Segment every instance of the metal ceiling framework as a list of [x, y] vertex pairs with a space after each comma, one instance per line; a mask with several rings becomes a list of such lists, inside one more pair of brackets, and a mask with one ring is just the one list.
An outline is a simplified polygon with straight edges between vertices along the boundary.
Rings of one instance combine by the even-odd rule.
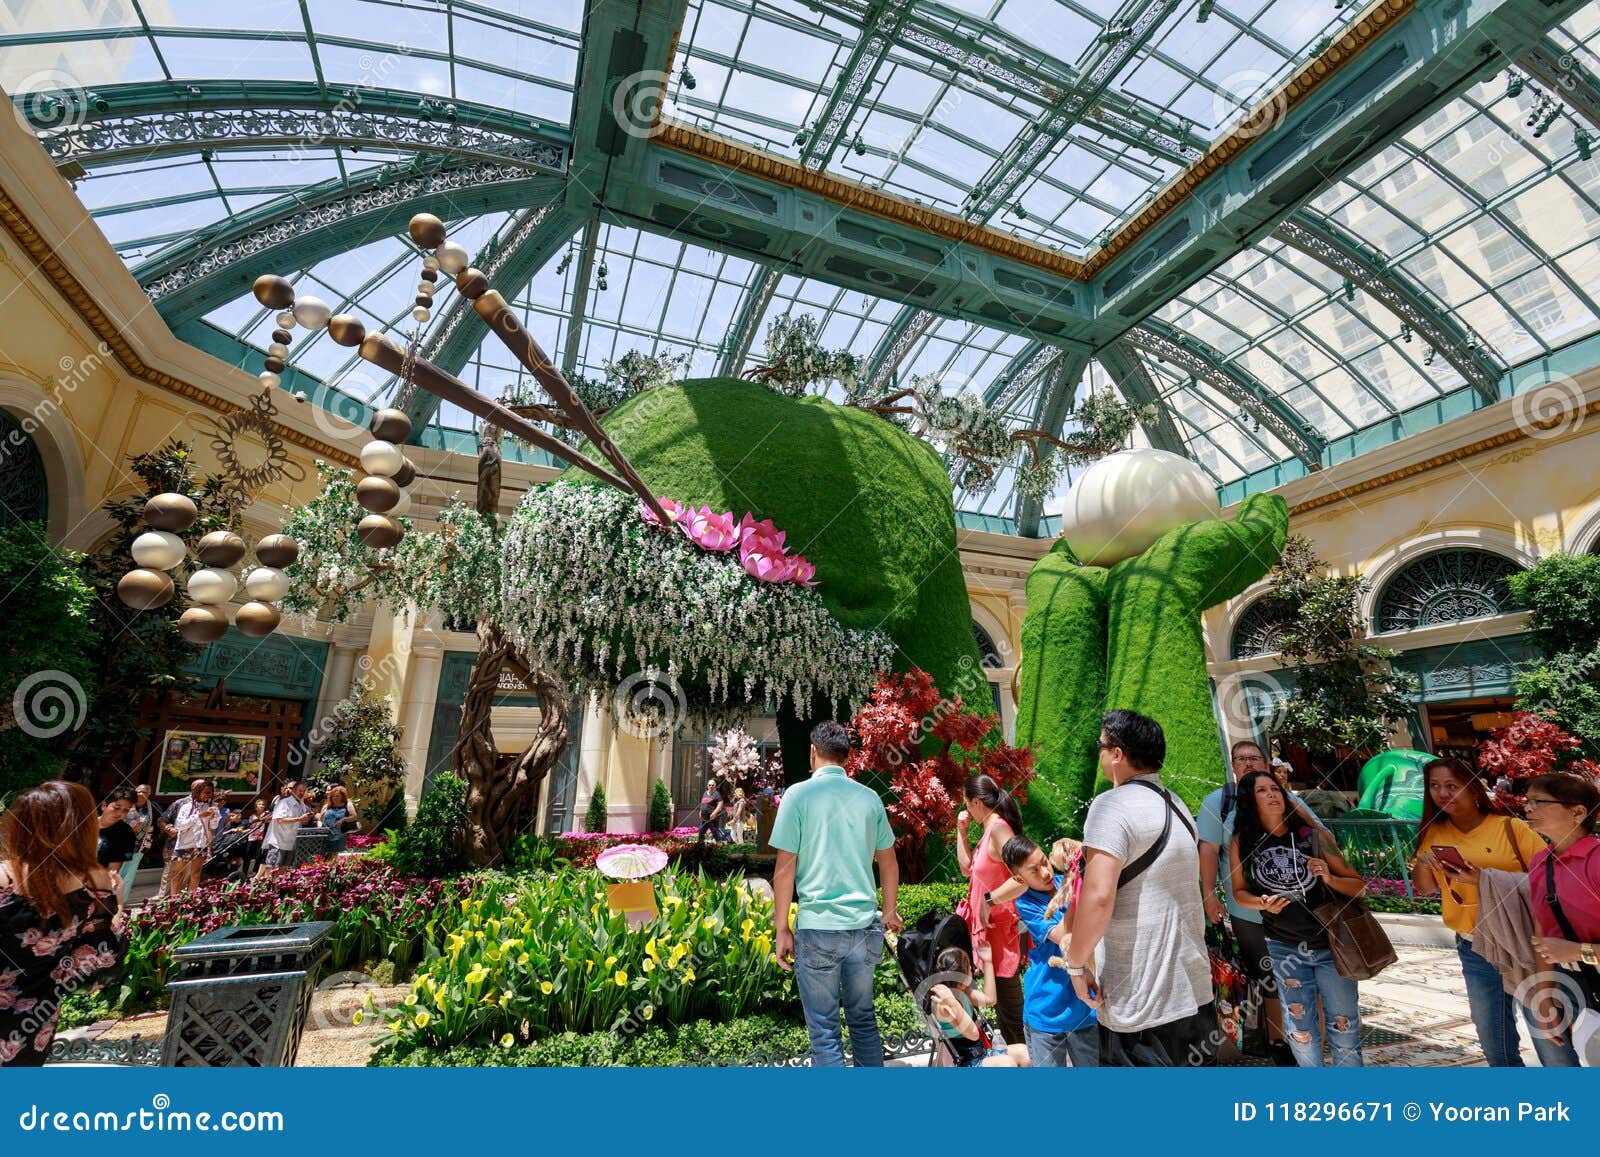
[[[567, 244], [581, 223], [566, 210], [564, 186], [553, 190], [547, 201], [516, 212], [474, 258], [474, 265], [484, 271], [492, 283], [500, 286], [525, 285], [561, 246]], [[467, 298], [455, 294], [422, 347], [423, 356], [449, 374], [458, 375], [483, 340], [484, 333]], [[430, 391], [417, 391], [405, 407], [417, 431], [436, 416], [440, 402]]]
[[1125, 401], [1137, 407], [1152, 407], [1156, 415], [1154, 419], [1140, 422], [1147, 438], [1153, 448], [1189, 457], [1189, 451], [1156, 382], [1151, 378], [1135, 349], [1123, 337], [1097, 352], [1097, 360], [1112, 380]]
[[1129, 331], [1123, 339], [1127, 344], [1177, 368], [1194, 378], [1201, 380], [1237, 406], [1242, 412], [1268, 430], [1310, 470], [1321, 469], [1326, 444], [1324, 439], [1300, 417], [1294, 408], [1239, 366], [1223, 358], [1213, 349], [1192, 336], [1166, 323], [1151, 319]]
[[[301, 82], [150, 82], [89, 90], [65, 127], [35, 126], [65, 176], [149, 157], [304, 145], [419, 154], [416, 164], [393, 164], [304, 188], [195, 233], [134, 267], [158, 308], [176, 326], [244, 294], [260, 268], [301, 268], [350, 248], [350, 235], [394, 235], [419, 208], [450, 218], [516, 210], [485, 255], [506, 292], [518, 290], [587, 219], [590, 264], [601, 219], [668, 235], [758, 262], [721, 364], [736, 371], [785, 272], [907, 303], [874, 351], [874, 370], [885, 376], [906, 358], [938, 317], [956, 317], [1034, 338], [987, 390], [1011, 412], [1031, 394], [1039, 421], [1066, 414], [1048, 389], [1093, 348], [1127, 400], [1161, 407], [1146, 432], [1153, 445], [1184, 445], [1140, 354], [1174, 364], [1239, 406], [1312, 470], [1322, 463], [1325, 441], [1293, 407], [1228, 357], [1148, 314], [1268, 234], [1358, 285], [1438, 352], [1486, 402], [1496, 399], [1504, 367], [1475, 332], [1380, 254], [1301, 203], [1487, 73], [1513, 63], [1600, 129], [1600, 80], [1544, 33], [1581, 6], [1576, 0], [1488, 0], [1470, 7], [1382, 0], [1357, 21], [1378, 22], [1352, 50], [1337, 41], [1322, 51], [1360, 60], [1303, 91], [1271, 126], [1247, 142], [1203, 142], [1185, 125], [1106, 88], [1127, 46], [1157, 29], [1172, 0], [1129, 0], [1118, 15], [1135, 33], [1090, 50], [1082, 74], [968, 14], [909, 0], [807, 0], [812, 9], [865, 27], [801, 157], [815, 171], [751, 161], [751, 150], [675, 125], [621, 126], [612, 113], [618, 78], [665, 73], [688, 0], [643, 6], [602, 1], [587, 6], [572, 130], [469, 102], [420, 100], [410, 92]], [[822, 168], [844, 140], [885, 58], [899, 48], [943, 69], [1047, 105], [978, 184], [967, 233], [920, 229], [938, 214], [915, 214], [866, 189], [841, 194]], [[1079, 122], [1191, 171], [1117, 230], [1076, 275], [1070, 259], [983, 228], [1043, 156]], [[454, 301], [427, 344], [437, 360], [464, 365], [478, 343]], [[576, 359], [586, 303], [576, 300], [565, 360]], [[793, 234], [773, 233], [762, 218], [788, 216]], [[662, 176], [672, 164], [682, 187], [663, 189]], [[929, 254], [908, 258], [905, 237]]]
[[[1016, 189], [1106, 94], [1110, 84], [1147, 43], [1162, 22], [1177, 6], [1177, 0], [1127, 0], [1106, 25], [1125, 28], [1125, 35], [1113, 40], [1096, 39], [1075, 67], [1051, 61], [1052, 71], [1065, 73], [1064, 84], [1041, 92], [1046, 102], [1041, 114], [1031, 119], [980, 179], [974, 183], [963, 213], [972, 223], [987, 223], [1004, 208]], [[867, 365], [867, 378], [875, 385], [885, 385], [913, 343], [906, 338], [925, 334], [935, 319], [932, 312], [907, 306], [894, 328], [895, 340], [883, 342]], [[985, 34], [992, 35], [993, 25], [986, 25]], [[1178, 140], [1177, 130], [1167, 135]]]
[[[818, 168], [825, 167], [838, 147], [845, 142], [845, 134], [872, 85], [912, 7], [913, 0], [880, 0], [863, 6], [861, 30], [811, 133], [807, 134], [800, 152], [800, 164]], [[754, 342], [756, 328], [765, 314], [783, 274], [770, 266], [760, 266], [752, 276], [719, 367], [720, 375], [738, 374]]]
[[[304, 82], [230, 82], [193, 86], [160, 82], [104, 87], [87, 96], [64, 125], [50, 130], [45, 108], [32, 101], [18, 107], [47, 126], [40, 137], [48, 152], [67, 173], [154, 156], [174, 155], [195, 150], [257, 149], [305, 143], [409, 150], [465, 158], [523, 163], [553, 172], [569, 145], [566, 129], [469, 102], [420, 102], [394, 90], [361, 88], [332, 90]], [[1376, 298], [1451, 364], [1485, 401], [1494, 401], [1502, 367], [1479, 336], [1430, 303], [1419, 286], [1322, 216], [1302, 208], [1276, 228], [1274, 236], [1328, 266]], [[822, 166], [841, 142], [896, 34], [906, 35], [904, 6], [891, 4], [860, 39], [823, 118], [824, 126], [801, 152], [805, 161]], [[1525, 69], [1581, 109], [1590, 75], [1548, 41], [1519, 60]], [[720, 370], [729, 374], [741, 366], [781, 275], [767, 266], [754, 278]], [[548, 231], [535, 236], [512, 221], [504, 232], [538, 242], [520, 253], [490, 248], [478, 263], [496, 255], [498, 284], [521, 287], [550, 254]], [[891, 326], [875, 359], [880, 377], [902, 362], [937, 320], [933, 313], [904, 309]], [[456, 323], [461, 303], [454, 302], [429, 342], [450, 372], [458, 372], [471, 354]], [[1190, 159], [1196, 154], [1185, 125], [1145, 112]], [[160, 308], [177, 324], [196, 314], [169, 297]], [[187, 264], [166, 250], [152, 259], [176, 270]], [[297, 195], [304, 204], [328, 203], [320, 189]], [[1045, 75], [1067, 67], [1045, 58], [1036, 71]], [[212, 248], [203, 233], [180, 244]], [[323, 233], [334, 248], [344, 242], [340, 230]], [[324, 255], [313, 250], [303, 259], [308, 265]], [[357, 179], [350, 191], [364, 192]]]
[[[1085, 353], [1063, 351], [1049, 363], [1050, 369], [1036, 393], [1037, 401], [1031, 428], [1041, 430], [1053, 437], [1060, 437], [1070, 410], [1075, 392], [1091, 358]], [[1043, 510], [1040, 502], [1019, 492], [1016, 507], [1016, 532], [1023, 537], [1038, 537], [1040, 520]], [[1048, 460], [1055, 452], [1055, 447], [1047, 442], [1037, 448], [1041, 458]]]
[[558, 170], [508, 164], [445, 160], [434, 164], [386, 166], [350, 179], [336, 178], [269, 202], [189, 240], [170, 246], [133, 268], [133, 273], [170, 326], [182, 323], [249, 292], [253, 279], [264, 269], [299, 269], [322, 255], [348, 250], [365, 239], [402, 233], [412, 214], [425, 210], [451, 219], [546, 201], [563, 186]]

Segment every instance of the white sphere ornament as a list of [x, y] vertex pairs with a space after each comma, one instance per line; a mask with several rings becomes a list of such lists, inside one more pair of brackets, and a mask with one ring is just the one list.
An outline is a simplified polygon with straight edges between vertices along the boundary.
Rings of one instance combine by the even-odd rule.
[[370, 474], [391, 477], [401, 469], [405, 461], [404, 456], [400, 450], [390, 442], [379, 440], [373, 440], [364, 445], [360, 453], [360, 459], [363, 470]]
[[283, 311], [276, 315], [275, 319], [277, 327], [284, 330], [292, 330], [296, 324], [296, 319], [294, 313], [289, 311]]
[[309, 296], [297, 299], [293, 309], [293, 316], [300, 325], [311, 330], [324, 329], [332, 315], [331, 308], [319, 298]]
[[281, 376], [271, 371], [263, 371], [258, 374], [258, 380], [264, 387], [271, 388], [277, 388], [281, 383]]
[[267, 351], [268, 356], [274, 357], [282, 359], [287, 357], [289, 352], [288, 347], [281, 343], [274, 342], [268, 346]]
[[430, 312], [428, 308], [422, 306], [418, 306], [413, 308], [411, 315], [414, 321], [420, 323], [424, 323], [428, 321], [430, 317]]
[[1214, 488], [1198, 465], [1186, 457], [1156, 449], [1137, 449], [1110, 454], [1096, 461], [1077, 479], [1063, 503], [1061, 534], [1081, 564], [1106, 567], [1143, 553], [1168, 531], [1188, 523], [1220, 517], [1220, 508]]
[[212, 567], [207, 567], [195, 571], [188, 580], [186, 589], [191, 600], [202, 605], [220, 605], [228, 602], [237, 591], [238, 581], [230, 571]]
[[251, 599], [262, 602], [275, 602], [285, 597], [289, 590], [289, 581], [284, 572], [274, 567], [261, 566], [253, 569], [246, 575], [245, 588]]
[[428, 255], [423, 257], [422, 265], [425, 270], [432, 271], [436, 271], [440, 268], [438, 258], [432, 255]]
[[460, 272], [470, 264], [470, 255], [466, 249], [458, 243], [448, 241], [438, 246], [435, 252], [439, 269], [452, 276]]
[[148, 531], [138, 536], [131, 545], [132, 558], [142, 567], [164, 571], [171, 569], [183, 561], [187, 553], [187, 548], [183, 540], [173, 533], [162, 531]]

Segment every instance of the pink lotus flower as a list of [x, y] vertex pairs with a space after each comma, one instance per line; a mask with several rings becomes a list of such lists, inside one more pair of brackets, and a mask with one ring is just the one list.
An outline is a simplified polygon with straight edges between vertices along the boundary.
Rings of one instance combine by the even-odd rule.
[[[670, 522], [676, 523], [683, 517], [687, 508], [681, 504], [665, 497], [657, 497], [658, 502]], [[638, 508], [641, 517], [648, 523], [658, 526], [664, 525], [661, 520], [646, 503], [640, 501]]]
[[739, 524], [740, 543], [754, 537], [770, 540], [771, 546], [781, 553], [786, 537], [786, 532], [778, 530], [769, 518], [757, 522], [750, 512], [746, 512]]
[[729, 551], [740, 541], [739, 529], [731, 513], [713, 513], [708, 506], [704, 506], [688, 515], [687, 530], [690, 538], [705, 550], [716, 552]]
[[766, 540], [752, 539], [747, 540], [741, 551], [741, 562], [746, 572], [761, 581], [777, 583], [789, 581], [793, 575], [795, 560], [783, 554], [780, 547], [776, 550], [767, 549], [763, 544]]
[[803, 556], [791, 556], [792, 570], [790, 581], [805, 587], [815, 587], [817, 584], [815, 580], [816, 567]]

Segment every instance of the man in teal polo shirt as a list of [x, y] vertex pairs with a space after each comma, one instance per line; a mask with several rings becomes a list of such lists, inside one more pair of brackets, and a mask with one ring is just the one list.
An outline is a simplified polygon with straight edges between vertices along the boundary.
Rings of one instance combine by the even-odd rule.
[[[847, 777], [842, 765], [849, 753], [848, 733], [840, 723], [825, 720], [812, 730], [810, 751], [811, 778], [785, 791], [769, 841], [778, 854], [774, 878], [776, 953], [783, 968], [793, 968], [811, 1042], [813, 1067], [842, 1067], [844, 1063], [840, 1017], [848, 1024], [855, 1064], [860, 1067], [882, 1067], [883, 1047], [873, 1005], [873, 977], [883, 952], [885, 928], [899, 932], [903, 924], [896, 911], [898, 879], [893, 837], [882, 802], [875, 791]], [[882, 883], [883, 911], [880, 921], [872, 864], [876, 859]], [[790, 908], [798, 893], [799, 906], [793, 934], [789, 930]]]

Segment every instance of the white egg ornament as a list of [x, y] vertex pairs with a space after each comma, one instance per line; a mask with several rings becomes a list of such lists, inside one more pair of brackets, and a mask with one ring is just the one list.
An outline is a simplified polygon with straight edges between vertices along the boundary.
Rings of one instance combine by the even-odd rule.
[[285, 573], [277, 568], [262, 566], [250, 570], [245, 579], [245, 590], [252, 600], [265, 603], [275, 602], [285, 597], [289, 589], [289, 581]]
[[1135, 449], [1108, 455], [1093, 463], [1076, 481], [1063, 503], [1061, 535], [1082, 564], [1104, 567], [1140, 555], [1171, 529], [1190, 523], [1220, 517], [1220, 507], [1214, 488], [1198, 465], [1183, 456], [1156, 449]]
[[183, 540], [175, 534], [165, 531], [149, 531], [139, 535], [131, 544], [131, 556], [142, 567], [163, 571], [169, 570], [181, 563], [187, 555], [187, 548]]
[[191, 600], [197, 604], [214, 606], [227, 603], [237, 591], [238, 583], [234, 575], [229, 571], [213, 567], [207, 567], [195, 571], [188, 580], [186, 589]]
[[391, 443], [383, 440], [374, 440], [365, 444], [360, 453], [361, 466], [368, 474], [391, 477], [402, 469], [405, 459], [401, 451]]

